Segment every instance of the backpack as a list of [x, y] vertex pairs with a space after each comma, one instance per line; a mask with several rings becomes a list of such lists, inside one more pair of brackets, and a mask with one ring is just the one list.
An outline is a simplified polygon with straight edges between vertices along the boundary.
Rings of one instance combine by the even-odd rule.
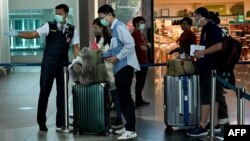
[[[225, 33], [222, 29], [222, 33], [225, 35], [222, 38], [222, 50], [216, 53], [216, 61], [219, 61], [216, 63], [219, 63], [219, 75], [226, 81], [232, 84], [233, 85], [235, 85], [235, 80], [234, 71], [235, 66], [239, 61], [242, 49], [242, 44], [231, 36], [230, 36], [228, 32]], [[226, 87], [225, 87], [225, 88], [229, 89]]]
[[223, 47], [221, 53], [221, 58], [222, 68], [223, 70], [234, 69], [234, 67], [239, 61], [242, 49], [242, 44], [238, 41], [232, 37], [230, 36], [228, 32], [226, 34], [222, 29], [222, 31], [225, 35], [222, 39]]
[[98, 51], [94, 50], [90, 50], [86, 47], [85, 47], [81, 49], [79, 53], [79, 61], [74, 62], [72, 65], [72, 71], [75, 79], [73, 80], [83, 85], [89, 85], [94, 83], [98, 83], [107, 82], [108, 80], [106, 69], [104, 62], [102, 58], [102, 54]]

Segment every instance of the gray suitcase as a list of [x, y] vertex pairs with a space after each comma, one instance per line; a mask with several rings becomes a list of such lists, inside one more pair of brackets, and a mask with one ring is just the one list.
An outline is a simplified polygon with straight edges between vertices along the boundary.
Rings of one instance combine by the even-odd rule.
[[93, 84], [89, 85], [83, 85], [75, 83], [73, 86], [72, 90], [73, 100], [73, 114], [74, 112], [73, 121], [73, 130], [74, 134], [81, 133], [79, 134], [90, 133], [96, 133], [100, 134], [107, 135], [109, 134], [110, 124], [110, 108], [108, 92], [108, 88], [106, 84], [106, 83]]
[[199, 124], [200, 118], [200, 105], [199, 82], [199, 78], [197, 75], [183, 76], [173, 76], [165, 75], [164, 78], [164, 121], [168, 129], [173, 129], [173, 127], [177, 127], [180, 128], [193, 126]]

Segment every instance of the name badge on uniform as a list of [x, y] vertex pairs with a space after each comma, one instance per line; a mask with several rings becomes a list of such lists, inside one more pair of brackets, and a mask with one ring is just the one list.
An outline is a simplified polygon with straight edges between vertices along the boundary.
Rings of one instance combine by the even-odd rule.
[[49, 31], [53, 32], [57, 32], [57, 30], [52, 29]]
[[70, 37], [67, 37], [66, 39], [66, 43], [70, 43], [70, 39], [71, 41]]

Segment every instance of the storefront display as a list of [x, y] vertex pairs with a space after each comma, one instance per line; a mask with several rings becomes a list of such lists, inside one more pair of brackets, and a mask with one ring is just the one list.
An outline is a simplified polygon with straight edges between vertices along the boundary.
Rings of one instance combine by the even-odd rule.
[[[154, 62], [157, 63], [161, 63], [166, 62], [170, 59], [174, 59], [179, 55], [175, 53], [171, 55], [167, 53], [179, 46], [176, 42], [176, 41], [183, 31], [181, 29], [180, 25], [180, 21], [182, 17], [159, 17], [154, 19]], [[228, 31], [231, 36], [238, 40], [243, 44], [243, 48], [241, 58], [241, 60], [250, 60], [250, 53], [249, 49], [250, 45], [250, 23], [249, 21], [239, 22], [238, 23], [237, 16], [220, 16], [221, 21], [219, 27], [224, 28]], [[191, 30], [196, 34], [197, 38], [197, 43], [199, 43], [199, 39], [200, 33], [201, 28], [192, 27]]]

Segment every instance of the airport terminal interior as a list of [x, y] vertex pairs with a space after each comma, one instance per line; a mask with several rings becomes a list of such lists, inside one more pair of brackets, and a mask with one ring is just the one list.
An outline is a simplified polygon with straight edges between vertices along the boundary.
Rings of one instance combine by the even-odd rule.
[[[72, 132], [68, 133], [61, 133], [56, 131], [55, 118], [56, 109], [55, 104], [56, 92], [54, 84], [50, 97], [48, 107], [47, 115], [48, 121], [47, 119], [48, 132], [39, 131], [39, 128], [36, 122], [36, 117], [38, 97], [40, 88], [39, 87], [40, 67], [29, 66], [23, 67], [15, 67], [15, 72], [8, 73], [7, 75], [1, 74], [0, 79], [0, 91], [1, 89], [0, 110], [1, 114], [0, 119], [0, 140], [3, 141], [116, 141], [117, 135], [111, 133], [107, 136], [93, 134], [75, 135]], [[166, 69], [163, 65], [162, 67], [150, 67], [147, 77], [147, 80], [143, 92], [143, 97], [151, 104], [143, 106], [136, 110], [136, 131], [138, 135], [137, 139], [133, 140], [142, 141], [197, 141], [205, 138], [188, 137], [186, 134], [187, 130], [192, 127], [183, 128], [172, 126], [175, 128], [172, 132], [167, 130], [164, 120], [163, 97], [164, 99], [164, 85], [163, 80]], [[237, 99], [234, 91], [228, 90], [225, 95], [228, 106], [230, 120], [230, 124], [237, 124]], [[237, 65], [235, 72], [238, 84], [243, 85], [248, 91], [250, 87], [249, 81], [250, 75], [249, 77], [250, 65]], [[250, 111], [246, 108], [250, 106], [250, 101], [245, 101], [245, 124], [250, 124]], [[72, 113], [72, 93], [71, 95], [72, 82], [70, 81], [68, 86], [69, 90], [69, 113]], [[214, 134], [216, 136], [224, 138], [223, 130], [221, 131], [223, 132]], [[134, 99], [134, 85], [135, 79], [133, 79], [132, 90], [132, 95]], [[111, 117], [114, 117], [116, 111], [111, 111]], [[72, 123], [72, 119], [68, 120]]]
[[[146, 29], [145, 34], [153, 47], [148, 56], [151, 64], [162, 64], [149, 67], [146, 82], [143, 91], [143, 98], [151, 104], [136, 108], [136, 132], [138, 136], [134, 141], [188, 141], [211, 140], [210, 136], [204, 137], [189, 137], [186, 133], [193, 126], [178, 126], [166, 125], [164, 114], [164, 106], [165, 86], [164, 79], [167, 69], [166, 61], [177, 57], [174, 55], [169, 55], [168, 52], [179, 45], [175, 42], [182, 32], [180, 24], [180, 19], [184, 16], [191, 16], [196, 7], [203, 6], [220, 12], [221, 23], [220, 26], [227, 29], [234, 38], [242, 41], [243, 45], [242, 53], [240, 59], [244, 63], [237, 64], [234, 70], [236, 78], [236, 87], [245, 89], [247, 94], [250, 94], [250, 66], [249, 62], [250, 58], [250, 9], [250, 0], [225, 0], [177, 0], [173, 1], [159, 0], [52, 0], [0, 0], [0, 108], [0, 141], [116, 141], [118, 136], [114, 134], [110, 129], [109, 135], [104, 135], [85, 133], [80, 135], [72, 133], [72, 128], [73, 119], [69, 117], [69, 132], [64, 133], [56, 131], [56, 84], [54, 82], [47, 109], [47, 132], [39, 131], [39, 127], [36, 121], [38, 100], [40, 88], [39, 83], [41, 68], [40, 64], [42, 59], [45, 43], [45, 38], [27, 39], [14, 38], [12, 37], [8, 38], [2, 34], [10, 29], [14, 29], [18, 31], [29, 31], [34, 30], [41, 26], [45, 22], [53, 20], [54, 10], [55, 6], [61, 3], [66, 3], [69, 7], [67, 22], [75, 25], [80, 36], [80, 47], [86, 47], [94, 39], [92, 27], [92, 22], [94, 18], [98, 16], [97, 12], [98, 6], [106, 3], [116, 8], [116, 14], [117, 18], [124, 22], [129, 30], [133, 30], [131, 22], [133, 17], [139, 15], [143, 15], [146, 20]], [[225, 95], [228, 108], [229, 117], [231, 125], [238, 125], [239, 111], [237, 108], [238, 103], [235, 91], [227, 89]], [[250, 124], [250, 101], [245, 99], [243, 109], [243, 124]], [[69, 114], [73, 113], [72, 87], [73, 83], [69, 78], [68, 91], [68, 102]], [[214, 133], [215, 140], [223, 140], [224, 136], [224, 131], [222, 125], [222, 131]], [[135, 99], [135, 76], [134, 76], [131, 90], [132, 98]], [[115, 118], [115, 110], [111, 110], [110, 115], [110, 121], [113, 122]], [[196, 32], [197, 37], [199, 37], [200, 29], [194, 28], [192, 30]], [[73, 60], [73, 52], [69, 51], [69, 59]]]

